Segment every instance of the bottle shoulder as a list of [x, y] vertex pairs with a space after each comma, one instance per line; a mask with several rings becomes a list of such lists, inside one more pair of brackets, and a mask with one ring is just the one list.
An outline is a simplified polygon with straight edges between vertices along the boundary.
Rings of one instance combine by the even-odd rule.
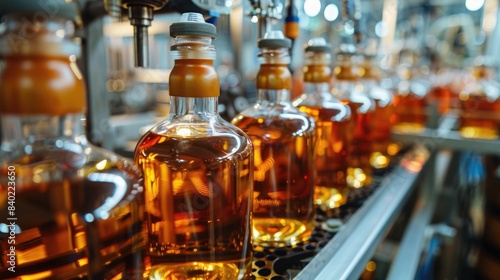
[[[0, 68], [0, 90], [3, 94], [3, 101], [0, 105], [0, 112], [7, 114], [47, 114], [60, 116], [71, 113], [82, 113], [85, 109], [85, 84], [81, 73], [76, 63], [71, 61], [67, 58], [49, 57], [32, 57], [13, 57], [6, 59], [4, 67]], [[13, 107], [11, 104], [17, 104]]]
[[70, 140], [60, 139], [55, 140], [46, 140], [41, 143], [39, 141], [28, 145], [24, 145], [24, 149], [9, 150], [3, 149], [0, 152], [2, 159], [0, 162], [3, 165], [7, 164], [21, 167], [28, 166], [32, 168], [35, 166], [53, 166], [66, 174], [77, 173], [81, 176], [85, 176], [97, 170], [106, 170], [114, 168], [121, 169], [132, 177], [139, 177], [140, 174], [133, 164], [131, 160], [106, 149], [96, 146], [87, 142], [81, 143]]
[[134, 157], [136, 162], [141, 157], [147, 157], [148, 154], [157, 154], [161, 157], [165, 157], [165, 161], [176, 160], [177, 155], [181, 157], [188, 155], [194, 159], [215, 161], [227, 160], [231, 160], [231, 157], [237, 156], [238, 158], [247, 157], [251, 154], [253, 149], [250, 138], [241, 129], [219, 117], [211, 122], [198, 122], [194, 123], [184, 122], [174, 122], [167, 120], [156, 125], [143, 135], [137, 144]]
[[175, 138], [181, 137], [198, 138], [217, 137], [221, 135], [233, 134], [237, 137], [244, 138], [247, 136], [236, 126], [222, 118], [220, 115], [212, 116], [207, 118], [197, 115], [191, 116], [187, 115], [182, 117], [171, 116], [167, 119], [158, 123], [151, 128], [148, 132], [167, 137]]
[[297, 103], [296, 105], [299, 110], [307, 114], [312, 116], [316, 121], [325, 122], [348, 122], [351, 118], [351, 108], [346, 104], [335, 98], [324, 100], [319, 102], [309, 103], [305, 102], [303, 103]]
[[[134, 165], [132, 161], [107, 150], [91, 145], [83, 145], [68, 141], [59, 147], [55, 145], [32, 145], [32, 151], [19, 154], [7, 160], [0, 161], [0, 172], [6, 169], [15, 171], [16, 192], [20, 197], [29, 192], [44, 195], [50, 191], [48, 188], [65, 192], [64, 196], [69, 198], [64, 205], [64, 211], [80, 215], [86, 219], [99, 220], [120, 216], [129, 203], [136, 200], [142, 195], [141, 176], [139, 171]], [[81, 200], [90, 197], [106, 199], [106, 202], [97, 199], [91, 203], [80, 203]], [[4, 178], [0, 178], [0, 186], [5, 183]]]
[[294, 110], [286, 111], [281, 111], [280, 113], [266, 114], [248, 114], [243, 112], [236, 116], [232, 121], [233, 124], [240, 128], [253, 139], [260, 138], [270, 140], [282, 140], [301, 137], [311, 137], [314, 133], [316, 125], [314, 118], [307, 114], [299, 111], [298, 109], [294, 108]]

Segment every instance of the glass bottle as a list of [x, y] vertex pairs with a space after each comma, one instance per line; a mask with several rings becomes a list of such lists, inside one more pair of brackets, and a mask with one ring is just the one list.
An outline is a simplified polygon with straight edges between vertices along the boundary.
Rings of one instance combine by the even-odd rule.
[[170, 34], [176, 42], [170, 47], [174, 65], [169, 78], [169, 90], [171, 98], [171, 106], [168, 118], [147, 131], [138, 143], [135, 152], [135, 161], [144, 175], [147, 220], [149, 233], [147, 254], [152, 265], [147, 272], [149, 279], [248, 279], [251, 275], [251, 216], [253, 181], [253, 149], [251, 141], [242, 131], [223, 119], [218, 112], [219, 78], [214, 67], [216, 51], [210, 41], [216, 37], [216, 26], [205, 22], [202, 15], [197, 13], [184, 13], [179, 22], [170, 25]]
[[391, 141], [392, 116], [394, 109], [392, 92], [380, 86], [381, 75], [381, 71], [375, 60], [375, 56], [364, 53], [361, 57], [361, 62], [358, 70], [360, 83], [362, 87], [362, 91], [373, 100], [375, 101], [375, 110], [372, 116], [370, 128], [372, 136], [372, 153], [370, 159], [370, 163], [373, 168], [374, 173], [382, 172], [389, 164], [391, 159], [400, 149], [399, 145]]
[[394, 118], [393, 131], [401, 133], [420, 133], [426, 128], [427, 116], [426, 110], [427, 106], [427, 101], [426, 96], [429, 91], [429, 82], [424, 80], [418, 64], [418, 55], [414, 50], [408, 49], [403, 49], [400, 53], [400, 62], [397, 68], [397, 73], [399, 80], [396, 87], [396, 92], [394, 95]]
[[372, 141], [371, 124], [375, 107], [375, 102], [367, 94], [362, 91], [362, 87], [359, 83], [358, 75], [355, 70], [357, 66], [355, 61], [357, 54], [353, 45], [342, 45], [336, 55], [336, 64], [334, 68], [334, 84], [332, 91], [334, 96], [350, 107], [352, 120], [349, 128], [347, 137], [348, 141], [347, 154], [347, 182], [348, 186], [356, 188], [367, 186], [372, 182], [372, 168], [370, 164], [370, 159], [372, 151]]
[[305, 67], [303, 68], [304, 92], [292, 102], [299, 110], [310, 115], [315, 119], [316, 127], [316, 178], [314, 199], [315, 205], [324, 211], [328, 211], [346, 203], [348, 192], [346, 177], [347, 173], [347, 148], [348, 142], [347, 137], [351, 113], [350, 107], [334, 97], [331, 93], [332, 70], [331, 65], [331, 47], [324, 38], [312, 38], [305, 48]]
[[441, 63], [438, 59], [433, 59], [435, 60], [431, 60], [429, 77], [430, 85], [429, 92], [425, 95], [426, 103], [437, 108], [437, 112], [438, 112], [440, 116], [444, 116], [454, 109], [454, 100], [459, 98], [453, 98], [452, 85], [455, 79], [459, 76], [457, 72], [452, 68]]
[[33, 279], [109, 279], [139, 277], [142, 273], [142, 267], [137, 266], [142, 259], [140, 251], [144, 249], [145, 237], [143, 218], [142, 187], [139, 183], [140, 174], [131, 162], [104, 149], [93, 146], [86, 138], [82, 122], [86, 108], [86, 88], [81, 74], [76, 63], [79, 45], [72, 41], [73, 24], [55, 16], [43, 21], [36, 21], [36, 14], [8, 15], [5, 23], [6, 29], [1, 38], [3, 62], [0, 73], [0, 112], [2, 135], [0, 154], [0, 240], [3, 256], [10, 256], [0, 260], [0, 279]]
[[484, 63], [480, 63], [475, 65], [471, 72], [472, 80], [467, 83], [459, 94], [459, 129], [461, 136], [465, 138], [482, 139], [498, 139], [500, 131], [500, 84], [494, 80], [494, 68]]
[[278, 247], [296, 244], [306, 240], [310, 236], [315, 210], [313, 205], [315, 165], [314, 141], [315, 137], [313, 119], [292, 106], [290, 99], [291, 79], [291, 74], [288, 68], [290, 61], [289, 49], [291, 45], [290, 39], [285, 39], [281, 31], [271, 31], [258, 41], [260, 69], [257, 74], [256, 81], [258, 96], [256, 103], [233, 118], [232, 122], [248, 134], [254, 144], [254, 176], [253, 241], [255, 245]]

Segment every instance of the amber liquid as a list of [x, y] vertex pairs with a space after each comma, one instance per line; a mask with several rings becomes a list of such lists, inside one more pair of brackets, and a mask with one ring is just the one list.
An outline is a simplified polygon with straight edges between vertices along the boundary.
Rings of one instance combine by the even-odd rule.
[[453, 103], [452, 101], [453, 99], [451, 90], [448, 86], [442, 85], [437, 85], [432, 88], [426, 96], [427, 102], [425, 103], [435, 104], [438, 109], [438, 113], [442, 115], [444, 115], [449, 112], [449, 110], [453, 107]]
[[399, 145], [395, 143], [391, 140], [391, 132], [392, 126], [391, 119], [394, 109], [392, 102], [388, 104], [379, 100], [375, 99], [376, 107], [375, 111], [373, 113], [371, 126], [372, 146], [372, 153], [370, 159], [370, 164], [374, 169], [381, 170], [388, 167], [392, 157], [396, 155], [400, 149]]
[[473, 94], [475, 95], [460, 96], [460, 102], [459, 129], [461, 136], [465, 138], [482, 139], [498, 139], [500, 131], [500, 100], [488, 100], [487, 96], [483, 94]]
[[363, 95], [358, 95], [352, 94], [350, 100], [344, 101], [350, 107], [352, 120], [350, 129], [348, 129], [348, 148], [347, 157], [348, 161], [347, 178], [347, 184], [351, 187], [357, 188], [369, 185], [372, 181], [372, 168], [370, 162], [372, 151], [372, 136], [371, 127], [374, 110], [373, 100]]
[[347, 136], [350, 119], [350, 113], [346, 112], [345, 105], [341, 103], [336, 107], [329, 108], [310, 106], [298, 106], [299, 110], [313, 117], [316, 122], [316, 144], [315, 148], [316, 154], [316, 178], [314, 199], [315, 205], [326, 211], [337, 207], [346, 203], [347, 199], [348, 191], [346, 178], [347, 174]]
[[402, 133], [419, 133], [423, 131], [426, 126], [427, 115], [425, 111], [426, 109], [426, 99], [411, 93], [407, 94], [396, 94], [394, 97], [394, 119], [395, 117], [393, 128], [394, 131]]
[[251, 158], [251, 146], [240, 143], [243, 138], [222, 134], [198, 138], [175, 138], [148, 132], [140, 141], [136, 150], [136, 161], [144, 173], [146, 202], [149, 230], [149, 243], [148, 254], [152, 265], [147, 274], [149, 279], [248, 279], [251, 273], [251, 226], [249, 217], [251, 208], [251, 181], [250, 166], [253, 162]]
[[310, 236], [314, 214], [313, 196], [314, 192], [314, 129], [306, 123], [304, 117], [298, 114], [294, 117], [285, 118], [284, 114], [274, 117], [257, 118], [246, 116], [234, 119], [233, 123], [247, 133], [254, 145], [254, 181], [253, 234], [254, 245], [271, 246], [277, 247], [296, 244], [305, 241]]
[[[91, 276], [95, 279], [117, 279], [141, 276], [142, 270], [141, 263], [145, 240], [141, 213], [142, 205], [136, 200], [127, 201], [133, 193], [137, 194], [141, 187], [137, 185], [138, 177], [134, 173], [127, 171], [127, 167], [109, 161], [89, 162], [84, 168], [74, 169], [72, 164], [83, 160], [84, 155], [56, 151], [48, 153], [39, 153], [8, 163], [15, 167], [15, 175], [12, 181], [3, 175], [8, 173], [7, 167], [2, 167], [1, 172], [0, 190], [2, 198], [0, 210], [0, 221], [7, 224], [15, 223], [15, 236], [9, 230], [0, 232], [0, 243], [3, 256], [0, 263], [0, 279], [79, 279]], [[87, 213], [112, 207], [102, 219], [86, 222], [82, 219]], [[12, 258], [6, 256], [15, 253], [15, 262], [11, 263]], [[8, 269], [15, 265], [15, 273]], [[82, 174], [89, 175], [82, 179]]]

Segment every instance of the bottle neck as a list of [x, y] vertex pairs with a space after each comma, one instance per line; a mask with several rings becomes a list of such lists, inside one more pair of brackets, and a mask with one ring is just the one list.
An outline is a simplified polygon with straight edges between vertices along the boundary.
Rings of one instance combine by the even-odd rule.
[[329, 92], [331, 89], [332, 70], [330, 66], [325, 64], [320, 64], [319, 61], [313, 64], [307, 65], [304, 68], [304, 91], [309, 94], [314, 93]]
[[290, 102], [290, 93], [292, 82], [291, 74], [286, 64], [261, 64], [259, 71], [257, 75], [257, 85], [258, 97], [259, 101], [268, 101], [272, 103], [285, 103]]
[[278, 90], [268, 89], [258, 89], [258, 102], [262, 103], [265, 102], [269, 102], [273, 104], [280, 104], [289, 103], [291, 98], [290, 91], [285, 89]]
[[204, 115], [208, 117], [218, 115], [218, 97], [189, 97], [171, 96], [170, 103], [171, 101], [170, 114], [175, 116], [196, 115]]
[[337, 60], [336, 65], [334, 69], [334, 73], [335, 77], [336, 80], [355, 81], [358, 79], [358, 74], [355, 70], [356, 66], [354, 60], [354, 56], [349, 54], [344, 54], [340, 55], [341, 54], [337, 55]]
[[83, 114], [76, 113], [58, 116], [44, 115], [16, 115], [6, 114], [0, 115], [1, 125], [1, 136], [2, 134], [1, 148], [2, 152], [12, 153], [13, 156], [20, 152], [29, 154], [31, 147], [39, 144], [50, 145], [61, 148], [69, 143], [75, 143], [81, 145], [88, 145], [84, 132], [82, 119], [84, 118]]
[[169, 88], [170, 96], [185, 97], [218, 97], [220, 94], [220, 84], [218, 75], [213, 65], [213, 60], [207, 59], [177, 59], [171, 72], [169, 78]]
[[272, 90], [291, 90], [292, 82], [292, 78], [291, 73], [288, 68], [286, 64], [261, 64], [260, 68], [256, 78], [257, 82], [256, 86], [258, 90], [263, 90], [267, 89]]
[[303, 86], [305, 94], [306, 93], [315, 93], [328, 92], [331, 90], [331, 86], [330, 83], [326, 82], [305, 82]]
[[28, 116], [33, 115], [56, 115], [61, 116], [69, 114], [76, 114], [85, 112], [86, 106], [86, 90], [83, 78], [76, 63], [76, 56], [64, 57], [33, 55], [10, 55], [3, 58], [4, 65], [0, 69], [0, 92], [2, 96], [2, 101], [0, 104], [0, 114], [24, 115]]
[[304, 68], [304, 82], [315, 83], [317, 83], [330, 82], [332, 78], [332, 70], [330, 66], [326, 65], [313, 64], [311, 65], [306, 65]]

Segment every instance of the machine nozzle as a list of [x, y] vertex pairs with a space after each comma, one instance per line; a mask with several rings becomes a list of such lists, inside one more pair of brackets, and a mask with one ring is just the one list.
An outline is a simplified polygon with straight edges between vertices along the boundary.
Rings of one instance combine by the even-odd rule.
[[136, 67], [143, 67], [145, 68], [149, 66], [148, 35], [148, 28], [153, 20], [153, 11], [160, 9], [169, 1], [167, 0], [144, 0], [140, 1], [136, 0], [122, 0], [123, 5], [128, 11], [128, 16], [130, 23], [134, 28], [134, 38], [135, 60]]

